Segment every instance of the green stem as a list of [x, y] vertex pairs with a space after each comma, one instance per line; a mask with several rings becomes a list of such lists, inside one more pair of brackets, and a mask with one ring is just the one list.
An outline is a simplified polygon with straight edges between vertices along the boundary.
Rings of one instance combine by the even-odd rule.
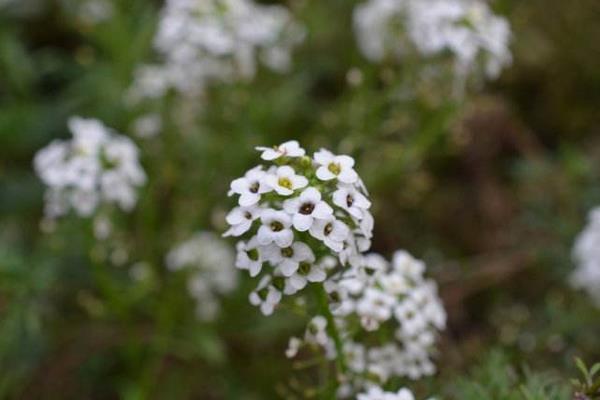
[[[343, 343], [333, 315], [330, 310], [327, 293], [322, 285], [318, 285], [319, 312], [326, 318], [328, 331], [331, 337], [333, 338], [336, 350], [336, 368], [338, 377], [346, 373], [346, 362], [343, 350]], [[336, 389], [338, 384], [339, 379], [336, 379]]]

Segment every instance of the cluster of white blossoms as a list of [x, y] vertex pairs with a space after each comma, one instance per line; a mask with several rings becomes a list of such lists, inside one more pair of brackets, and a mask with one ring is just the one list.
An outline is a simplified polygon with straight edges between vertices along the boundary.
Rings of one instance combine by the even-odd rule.
[[[438, 294], [435, 282], [424, 278], [425, 264], [403, 251], [396, 251], [390, 264], [378, 254], [365, 255], [361, 263], [331, 276], [324, 284], [329, 295], [330, 307], [337, 329], [343, 339], [343, 357], [346, 361], [350, 376], [346, 385], [341, 387], [340, 397], [347, 397], [357, 389], [383, 384], [395, 377], [415, 379], [435, 373], [435, 367], [431, 359], [439, 332], [445, 328], [446, 314]], [[309, 325], [304, 340], [292, 337], [287, 353], [292, 358], [303, 344], [321, 346], [329, 359], [337, 359], [333, 338], [326, 336], [326, 320], [313, 320]], [[392, 340], [380, 343], [381, 331], [393, 336]], [[373, 340], [363, 340], [370, 335]]]
[[234, 266], [234, 256], [232, 248], [215, 234], [208, 232], [199, 232], [188, 240], [178, 245], [167, 254], [166, 261], [167, 268], [172, 271], [187, 270], [189, 274], [188, 287], [189, 292], [196, 302], [196, 315], [203, 320], [213, 320], [220, 309], [219, 297], [233, 291], [238, 286], [238, 273]]
[[365, 57], [374, 62], [378, 62], [387, 57], [399, 59], [406, 55], [411, 47], [426, 56], [437, 55], [449, 50], [455, 58], [457, 73], [464, 76], [480, 65], [488, 78], [496, 78], [503, 68], [512, 62], [512, 56], [509, 47], [511, 32], [510, 26], [505, 18], [495, 15], [483, 0], [369, 0], [355, 8], [354, 23], [358, 44]]
[[333, 154], [323, 149], [309, 157], [296, 141], [290, 141], [273, 148], [259, 147], [261, 158], [271, 164], [253, 168], [231, 183], [230, 196], [236, 195], [238, 205], [226, 216], [230, 228], [224, 236], [247, 237], [237, 244], [237, 268], [248, 270], [252, 278], [266, 270], [257, 288], [250, 296], [251, 302], [260, 307], [265, 315], [271, 314], [284, 295], [292, 295], [303, 289], [308, 283], [322, 282], [326, 280], [333, 256], [343, 265], [355, 263], [359, 258], [359, 253], [369, 249], [373, 226], [373, 218], [369, 210], [371, 205], [363, 184], [354, 168], [354, 160], [349, 156]]
[[585, 290], [591, 297], [594, 302], [600, 307], [600, 207], [590, 210], [588, 223], [584, 230], [580, 233], [576, 240], [573, 253], [573, 257], [577, 265], [571, 277], [571, 284], [576, 288]]
[[320, 312], [310, 320], [302, 338], [291, 337], [286, 357], [295, 357], [303, 347], [320, 350], [326, 359], [345, 366], [339, 371], [342, 381], [337, 394], [338, 398], [350, 398], [364, 390], [363, 399], [405, 399], [411, 392], [385, 393], [377, 389], [398, 376], [414, 379], [436, 372], [432, 361], [439, 332], [445, 328], [446, 315], [434, 282], [425, 278], [425, 264], [403, 251], [396, 252], [391, 263], [379, 255], [365, 253], [370, 249], [373, 223], [367, 191], [354, 168], [354, 160], [349, 156], [333, 154], [323, 148], [310, 158], [295, 140], [272, 148], [258, 147], [262, 159], [272, 164], [253, 168], [231, 183], [230, 196], [236, 196], [238, 205], [225, 217], [230, 227], [223, 236], [245, 237], [237, 245], [236, 267], [249, 271], [251, 277], [261, 276], [258, 286], [250, 295], [250, 302], [259, 307], [265, 315], [270, 315], [286, 295], [293, 295], [301, 291], [310, 283], [314, 283]]
[[137, 72], [136, 80], [131, 94], [133, 99], [162, 97], [168, 90], [173, 89], [179, 93], [190, 96], [196, 96], [202, 93], [208, 83], [218, 81], [234, 81], [253, 77], [257, 68], [258, 60], [264, 65], [273, 70], [282, 72], [288, 69], [291, 63], [291, 49], [303, 40], [304, 30], [292, 17], [288, 10], [283, 6], [257, 4], [251, 0], [167, 0], [161, 14], [158, 31], [154, 41], [154, 47], [163, 60], [160, 64], [143, 66]]
[[130, 139], [113, 131], [98, 120], [72, 117], [68, 124], [74, 138], [67, 141], [55, 140], [36, 154], [34, 161], [35, 170], [41, 179], [48, 187], [45, 194], [45, 215], [51, 219], [64, 215], [72, 209], [80, 216], [91, 216], [101, 204], [115, 204], [125, 211], [130, 211], [137, 203], [137, 189], [146, 182], [146, 176], [139, 162], [138, 149]]

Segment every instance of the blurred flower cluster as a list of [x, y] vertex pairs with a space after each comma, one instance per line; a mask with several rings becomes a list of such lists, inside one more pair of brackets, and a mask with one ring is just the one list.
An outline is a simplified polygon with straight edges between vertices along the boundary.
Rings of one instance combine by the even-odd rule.
[[202, 94], [206, 86], [212, 83], [222, 81], [226, 82], [252, 78], [256, 72], [258, 60], [267, 67], [277, 71], [285, 71], [291, 66], [291, 49], [302, 41], [304, 34], [303, 29], [292, 17], [285, 7], [273, 5], [260, 5], [251, 0], [168, 0], [162, 10], [158, 31], [154, 40], [154, 46], [161, 59], [159, 63], [141, 66], [136, 75], [136, 79], [130, 94], [133, 99], [159, 98], [172, 89], [183, 95], [195, 97]]
[[481, 0], [370, 0], [357, 6], [354, 15], [355, 28], [358, 44], [365, 57], [374, 62], [380, 62], [386, 58], [402, 60], [413, 48], [423, 55], [429, 57], [449, 51], [455, 59], [456, 74], [462, 78], [481, 68], [487, 78], [496, 78], [504, 67], [510, 64], [512, 59], [509, 44], [511, 32], [508, 22], [503, 18], [492, 13], [488, 5]]
[[139, 162], [138, 149], [130, 139], [113, 131], [97, 120], [74, 117], [69, 120], [69, 127], [73, 135], [72, 139], [68, 141], [55, 140], [37, 153], [34, 163], [36, 171], [48, 188], [45, 195], [45, 215], [50, 218], [62, 216], [72, 209], [79, 215], [86, 217], [92, 215], [101, 204], [115, 204], [124, 211], [130, 211], [137, 203], [137, 189], [146, 182], [146, 176]]

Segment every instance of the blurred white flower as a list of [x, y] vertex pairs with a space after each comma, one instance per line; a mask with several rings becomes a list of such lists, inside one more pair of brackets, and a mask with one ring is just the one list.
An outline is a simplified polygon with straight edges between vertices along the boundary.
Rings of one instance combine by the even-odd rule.
[[227, 294], [234, 290], [238, 283], [238, 274], [234, 266], [235, 262], [233, 252], [229, 245], [212, 232], [199, 232], [191, 238], [175, 247], [167, 254], [165, 262], [168, 269], [172, 271], [186, 270], [189, 275], [188, 286], [189, 293], [196, 301], [196, 313], [199, 318], [205, 320], [213, 320], [219, 311], [219, 296]]
[[588, 217], [588, 222], [586, 226], [576, 239], [573, 251], [573, 257], [576, 264], [576, 270], [572, 273], [570, 281], [574, 288], [585, 290], [599, 308], [600, 306], [600, 206], [591, 210]]
[[46, 202], [45, 211], [46, 216], [52, 218], [64, 215], [72, 208], [79, 216], [91, 216], [100, 204], [115, 204], [125, 211], [131, 211], [137, 202], [137, 189], [146, 182], [146, 176], [138, 160], [138, 147], [128, 138], [116, 133], [97, 120], [74, 117], [69, 120], [69, 126], [74, 138], [69, 141], [54, 141], [36, 154], [34, 161], [35, 170], [42, 180], [48, 187], [45, 197]]

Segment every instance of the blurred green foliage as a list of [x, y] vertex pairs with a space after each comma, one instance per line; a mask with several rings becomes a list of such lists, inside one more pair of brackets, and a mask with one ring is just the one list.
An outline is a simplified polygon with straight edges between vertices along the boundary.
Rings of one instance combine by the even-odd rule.
[[[131, 279], [127, 269], [106, 265], [102, 256], [116, 250], [95, 244], [89, 221], [66, 217], [51, 235], [40, 230], [43, 188], [31, 169], [34, 153], [53, 139], [67, 137], [66, 119], [74, 114], [98, 118], [121, 132], [130, 132], [135, 118], [149, 109], [126, 107], [122, 101], [137, 65], [152, 58], [151, 47], [160, 1], [114, 0], [114, 17], [96, 25], [77, 16], [76, 0], [25, 0], [0, 7], [0, 398], [53, 399], [161, 398], [258, 399], [281, 397], [294, 367], [282, 356], [288, 337], [302, 327], [302, 319], [286, 313], [264, 319], [246, 300], [253, 283], [247, 279], [233, 296], [224, 300], [224, 310], [214, 323], [199, 323], [185, 289], [185, 276], [167, 273], [162, 265], [165, 251], [197, 229], [222, 230], [228, 183], [255, 162], [254, 146], [297, 138], [308, 150], [324, 146], [353, 155], [373, 198], [376, 226], [374, 249], [387, 254], [400, 246], [426, 259], [434, 277], [440, 282], [451, 323], [440, 352], [439, 376], [417, 386], [425, 393], [452, 399], [569, 399], [568, 376], [574, 376], [573, 355], [600, 360], [600, 314], [583, 295], [568, 288], [572, 239], [583, 225], [587, 209], [600, 202], [600, 4], [594, 0], [567, 2], [558, 0], [500, 1], [495, 8], [509, 17], [514, 31], [514, 65], [496, 82], [472, 90], [463, 102], [438, 93], [438, 81], [411, 85], [408, 98], [399, 95], [414, 78], [411, 66], [371, 65], [361, 57], [354, 45], [350, 15], [355, 1], [286, 1], [307, 26], [310, 37], [294, 55], [294, 71], [284, 76], [261, 70], [253, 82], [213, 86], [206, 101], [184, 126], [174, 115], [175, 98], [148, 107], [164, 116], [164, 128], [158, 138], [141, 142], [144, 166], [151, 179], [135, 212], [117, 220], [132, 261], [147, 260], [152, 266], [152, 277], [140, 284]], [[524, 364], [545, 373], [517, 372]], [[352, 73], [360, 73], [360, 83], [351, 84]], [[491, 348], [501, 349], [487, 357], [480, 356]]]

